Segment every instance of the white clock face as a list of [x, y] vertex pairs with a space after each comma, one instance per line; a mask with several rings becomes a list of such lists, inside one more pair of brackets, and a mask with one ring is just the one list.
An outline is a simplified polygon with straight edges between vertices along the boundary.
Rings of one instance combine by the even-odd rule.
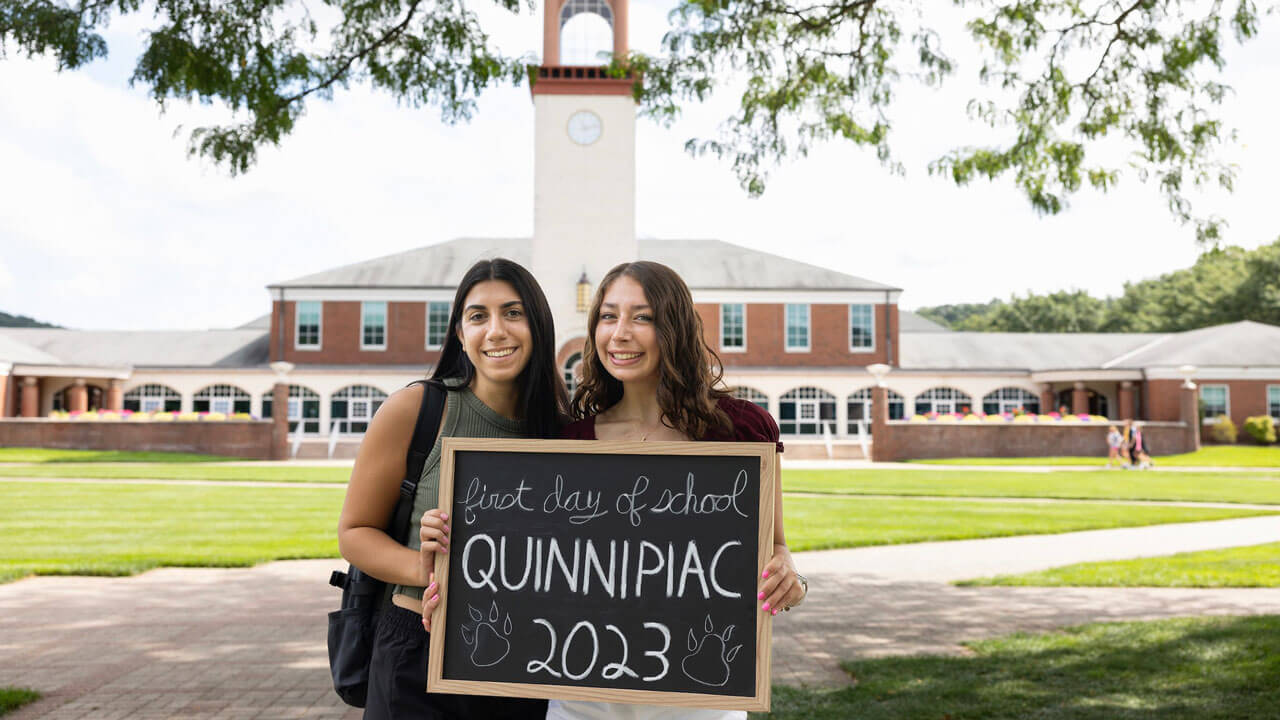
[[579, 111], [570, 116], [567, 126], [568, 135], [572, 141], [580, 145], [590, 145], [598, 140], [602, 132], [602, 122], [599, 116], [590, 111]]

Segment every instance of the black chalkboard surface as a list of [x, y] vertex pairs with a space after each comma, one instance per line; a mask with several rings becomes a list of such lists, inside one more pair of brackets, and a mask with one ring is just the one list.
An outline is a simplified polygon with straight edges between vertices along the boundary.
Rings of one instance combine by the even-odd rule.
[[760, 575], [771, 551], [776, 453], [771, 443], [557, 441], [445, 438], [442, 448], [440, 502], [450, 515], [451, 551], [437, 558], [436, 577], [448, 577], [432, 626], [429, 691], [759, 710], [769, 709], [770, 616], [760, 610], [757, 592]]

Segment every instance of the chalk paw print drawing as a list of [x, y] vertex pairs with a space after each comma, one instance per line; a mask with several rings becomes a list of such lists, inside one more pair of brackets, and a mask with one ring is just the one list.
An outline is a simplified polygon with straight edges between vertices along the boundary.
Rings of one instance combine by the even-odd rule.
[[719, 633], [715, 632], [713, 622], [708, 614], [704, 624], [704, 632], [701, 638], [697, 637], [691, 628], [688, 633], [687, 643], [690, 653], [682, 660], [682, 670], [687, 677], [704, 685], [718, 687], [727, 684], [730, 674], [730, 664], [742, 648], [741, 643], [729, 648], [729, 643], [735, 626], [730, 625]]
[[470, 659], [476, 667], [490, 667], [500, 662], [509, 654], [511, 647], [508, 639], [512, 631], [512, 622], [509, 614], [505, 614], [505, 619], [500, 630], [497, 622], [503, 615], [494, 601], [487, 618], [482, 611], [468, 604], [468, 612], [472, 622], [461, 625], [462, 636], [465, 644], [471, 647]]

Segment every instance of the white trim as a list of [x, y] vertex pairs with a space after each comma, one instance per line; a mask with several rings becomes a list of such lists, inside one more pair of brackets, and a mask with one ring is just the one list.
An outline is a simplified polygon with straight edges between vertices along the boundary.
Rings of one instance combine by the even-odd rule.
[[1203, 401], [1203, 393], [1206, 388], [1221, 388], [1224, 392], [1225, 408], [1223, 412], [1215, 414], [1211, 416], [1206, 409], [1205, 416], [1201, 422], [1205, 424], [1210, 424], [1220, 415], [1231, 416], [1231, 409], [1230, 386], [1225, 384], [1208, 384], [1200, 383], [1199, 388], [1198, 399]]
[[[877, 336], [876, 307], [875, 303], [853, 303], [846, 306], [846, 312], [848, 317], [847, 338], [849, 350], [850, 354], [866, 354], [875, 352], [877, 345], [876, 340]], [[870, 330], [871, 346], [866, 348], [852, 346], [853, 310], [854, 306], [865, 306], [870, 307], [870, 313], [871, 325]]]
[[124, 380], [130, 378], [133, 373], [133, 368], [122, 368], [79, 366], [58, 366], [15, 363], [12, 367], [11, 374], [25, 376], [58, 377], [82, 377], [96, 379], [117, 379]]
[[[1198, 366], [1193, 378], [1195, 381], [1206, 380], [1280, 380], [1280, 366], [1264, 366], [1258, 367], [1236, 366], [1224, 366], [1210, 367]], [[1183, 380], [1185, 376], [1180, 373], [1176, 367], [1147, 368], [1146, 375], [1148, 379], [1172, 379]]]
[[[690, 288], [694, 303], [717, 304], [723, 303], [764, 304], [885, 304], [886, 290], [826, 290], [804, 289], [797, 290], [775, 289], [704, 289]], [[897, 304], [901, 290], [889, 290], [888, 295], [890, 304]]]
[[[747, 307], [746, 303], [721, 303], [717, 306], [719, 313], [719, 352], [724, 353], [747, 353]], [[726, 347], [724, 344], [725, 335], [724, 328], [724, 307], [727, 305], [739, 305], [742, 309], [742, 347]]]
[[1093, 370], [1083, 369], [1081, 370], [1059, 370], [1034, 372], [1030, 373], [1030, 381], [1035, 382], [1073, 382], [1143, 380], [1143, 373], [1139, 370]]
[[[378, 288], [339, 287], [335, 288], [286, 288], [289, 300], [296, 301], [375, 301], [400, 302], [451, 301], [456, 293], [456, 288]], [[272, 288], [273, 299], [280, 300], [281, 288]]]
[[8, 376], [10, 372], [14, 366], [13, 363], [7, 362], [0, 362], [0, 376]]
[[[433, 345], [430, 341], [431, 329], [431, 303], [441, 303], [442, 301], [427, 301], [424, 305], [425, 316], [424, 325], [424, 341], [425, 349], [429, 351], [440, 351], [443, 347], [444, 341], [437, 345]], [[444, 339], [447, 339], [448, 331], [448, 322], [452, 312], [451, 302], [447, 301], [442, 302], [446, 307], [446, 313], [444, 333]]]
[[[298, 351], [318, 351], [322, 349], [323, 335], [323, 301], [318, 301], [304, 300], [302, 301], [294, 300], [295, 306], [294, 310], [295, 320], [294, 349]], [[319, 305], [319, 309], [317, 327], [317, 341], [315, 345], [303, 345], [299, 342], [300, 322], [300, 312], [299, 305], [304, 302], [309, 303], [315, 303]]]
[[[360, 314], [361, 322], [358, 328], [359, 336], [360, 350], [365, 351], [385, 351], [387, 347], [387, 343], [389, 334], [389, 303], [385, 301], [375, 300], [361, 301], [360, 308]], [[383, 315], [383, 329], [382, 336], [383, 342], [380, 344], [365, 344], [364, 340], [365, 320], [365, 306], [372, 302], [378, 302], [384, 304]]]
[[[783, 333], [783, 338], [784, 351], [788, 353], [807, 353], [811, 351], [813, 340], [812, 336], [813, 332], [811, 317], [811, 305], [807, 303], [796, 303], [783, 303], [783, 318], [784, 322]], [[788, 308], [792, 305], [799, 305], [804, 307], [805, 311], [805, 327], [806, 331], [805, 335], [806, 343], [803, 347], [796, 346], [794, 347], [789, 344], [789, 312]]]

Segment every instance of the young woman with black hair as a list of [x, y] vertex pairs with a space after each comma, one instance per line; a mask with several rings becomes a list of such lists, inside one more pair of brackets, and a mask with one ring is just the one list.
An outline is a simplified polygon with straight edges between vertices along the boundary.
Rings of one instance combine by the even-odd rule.
[[[561, 437], [586, 440], [673, 441], [703, 440], [773, 442], [782, 450], [777, 424], [766, 411], [747, 401], [734, 399], [722, 385], [720, 359], [704, 338], [703, 327], [686, 284], [674, 270], [655, 262], [641, 261], [617, 265], [602, 279], [588, 315], [588, 335], [583, 354], [583, 378], [574, 395], [573, 410], [580, 420], [566, 427]], [[785, 542], [780, 478], [775, 476], [774, 549], [759, 584], [759, 610], [774, 615], [803, 601], [808, 581], [798, 574]], [[608, 720], [687, 718], [726, 720], [746, 717], [744, 712], [585, 702], [551, 701], [548, 720]]]
[[391, 603], [378, 619], [365, 715], [366, 719], [545, 718], [546, 701], [425, 693], [427, 673], [429, 614], [438, 602], [433, 574], [434, 554], [448, 551], [448, 514], [438, 510], [440, 436], [554, 438], [567, 418], [567, 396], [555, 365], [553, 318], [541, 288], [526, 268], [505, 259], [476, 262], [462, 278], [453, 302], [448, 333], [431, 381], [447, 389], [447, 400], [438, 436], [424, 466], [411, 517], [408, 547], [395, 542], [384, 527], [397, 500], [417, 415], [424, 396], [423, 384], [414, 384], [391, 395], [374, 416], [358, 452], [339, 523], [339, 546], [343, 557], [372, 576], [394, 585]]

